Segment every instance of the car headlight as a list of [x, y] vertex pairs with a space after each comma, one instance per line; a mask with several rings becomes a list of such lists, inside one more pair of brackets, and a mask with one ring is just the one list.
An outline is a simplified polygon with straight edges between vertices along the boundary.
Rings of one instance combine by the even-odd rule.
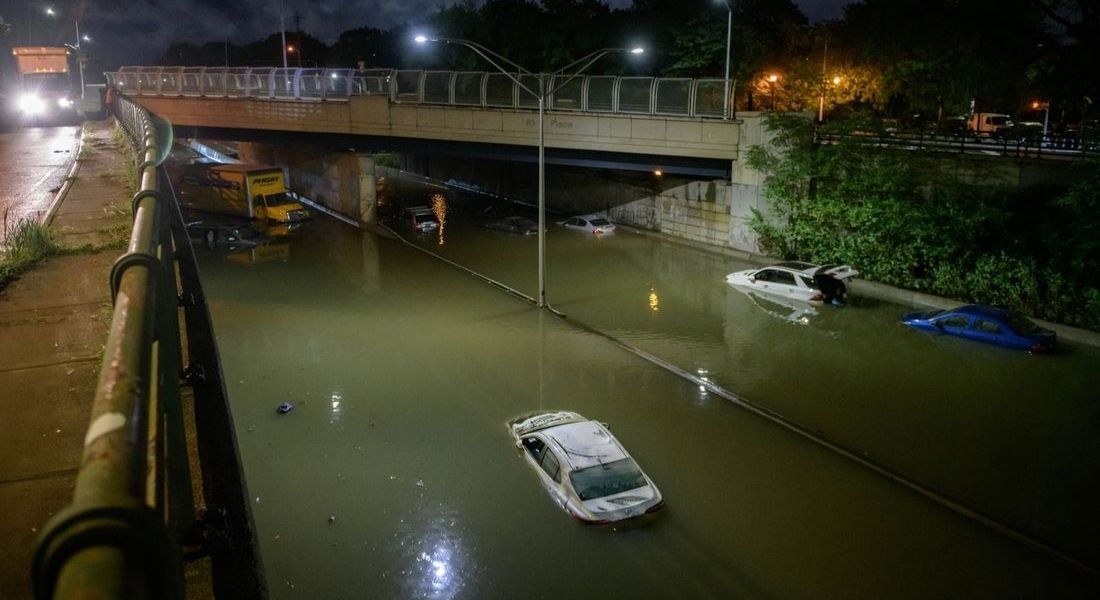
[[70, 99], [66, 97], [63, 97], [58, 100], [58, 105], [63, 108], [67, 108], [73, 106], [74, 102]]
[[39, 114], [44, 112], [46, 108], [45, 102], [37, 96], [32, 94], [26, 94], [19, 97], [18, 103], [18, 107], [20, 111], [26, 114], [31, 115]]

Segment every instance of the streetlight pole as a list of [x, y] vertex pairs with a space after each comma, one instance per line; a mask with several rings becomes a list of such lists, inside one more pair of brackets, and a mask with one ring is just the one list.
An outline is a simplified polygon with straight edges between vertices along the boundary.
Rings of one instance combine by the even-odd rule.
[[[545, 252], [546, 215], [545, 188], [545, 152], [544, 121], [546, 98], [578, 76], [600, 58], [610, 53], [625, 52], [636, 54], [644, 53], [641, 48], [608, 48], [596, 51], [550, 74], [551, 79], [580, 65], [577, 70], [552, 89], [547, 89], [547, 75], [542, 73], [538, 74], [538, 93], [519, 80], [522, 75], [531, 73], [514, 62], [487, 48], [472, 41], [453, 38], [429, 38], [419, 34], [413, 39], [420, 44], [431, 42], [461, 45], [470, 49], [507, 77], [520, 88], [537, 99], [538, 103], [538, 285], [536, 303], [539, 308], [547, 307], [545, 276], [546, 265]], [[498, 61], [515, 69], [516, 76], [500, 65]]]
[[74, 21], [75, 26], [76, 38], [75, 51], [76, 49], [81, 91], [81, 100], [85, 98], [84, 62], [84, 61], [80, 47], [81, 45], [81, 38], [79, 28], [79, 20]]
[[724, 100], [723, 113], [724, 120], [731, 118], [731, 106], [732, 102], [730, 96], [730, 62], [731, 50], [732, 28], [732, 7], [727, 0], [721, 0], [726, 7], [728, 12], [727, 27], [727, 36], [725, 56]]
[[[81, 49], [81, 41], [82, 39], [79, 28], [79, 19], [74, 19], [75, 33], [76, 35], [75, 44], [63, 44], [67, 47], [73, 50], [76, 54], [76, 59], [78, 64], [79, 78], [80, 76], [81, 99], [84, 99], [85, 95], [84, 61]], [[47, 7], [44, 12], [51, 17], [56, 17], [57, 14], [52, 7]]]
[[280, 12], [280, 28], [281, 40], [282, 58], [284, 71], [288, 68], [287, 59], [287, 54], [285, 28], [285, 0], [282, 1]]

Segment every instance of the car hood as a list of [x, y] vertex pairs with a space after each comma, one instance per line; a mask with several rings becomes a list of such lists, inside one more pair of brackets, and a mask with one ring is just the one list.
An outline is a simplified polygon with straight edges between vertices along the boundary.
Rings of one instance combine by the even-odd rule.
[[726, 276], [726, 280], [729, 282], [735, 281], [734, 280], [747, 282], [750, 275], [759, 269], [749, 269], [731, 273]]

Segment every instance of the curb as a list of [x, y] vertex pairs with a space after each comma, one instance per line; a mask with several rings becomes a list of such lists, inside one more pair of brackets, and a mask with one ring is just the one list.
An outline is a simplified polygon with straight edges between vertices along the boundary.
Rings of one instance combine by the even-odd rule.
[[[916, 291], [899, 288], [870, 280], [856, 279], [849, 283], [852, 290], [865, 297], [897, 303], [917, 308], [950, 309], [966, 303], [961, 301]], [[736, 258], [758, 266], [764, 266], [775, 263], [780, 259], [731, 248], [712, 246], [691, 240], [679, 239], [660, 232], [646, 230], [627, 225], [615, 224], [626, 230], [697, 250]], [[1100, 347], [1100, 333], [1029, 317], [1037, 325], [1055, 331], [1059, 339], [1095, 347]]]
[[75, 181], [75, 177], [79, 170], [80, 164], [80, 154], [83, 147], [85, 131], [84, 124], [82, 121], [77, 147], [76, 157], [74, 157], [73, 165], [67, 175], [64, 183], [55, 196], [42, 219], [42, 223], [48, 226], [52, 223], [60, 206], [68, 192], [71, 188]]

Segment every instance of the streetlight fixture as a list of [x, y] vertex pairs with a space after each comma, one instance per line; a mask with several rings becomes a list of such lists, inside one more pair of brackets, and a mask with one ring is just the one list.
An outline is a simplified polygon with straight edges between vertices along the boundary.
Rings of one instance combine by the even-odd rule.
[[730, 61], [731, 49], [732, 27], [732, 6], [728, 0], [720, 0], [726, 7], [728, 12], [727, 29], [727, 39], [725, 57], [724, 99], [723, 113], [723, 117], [728, 120], [731, 116], [730, 80]]
[[766, 79], [771, 97], [771, 108], [774, 112], [776, 106], [775, 97], [775, 89], [776, 85], [780, 78], [779, 74], [773, 73], [767, 75]]
[[[640, 47], [626, 48], [607, 48], [595, 51], [549, 74], [535, 74], [497, 53], [475, 42], [456, 38], [434, 37], [418, 34], [413, 39], [417, 44], [434, 43], [454, 44], [467, 47], [507, 77], [521, 89], [537, 99], [538, 103], [538, 287], [536, 303], [539, 308], [547, 307], [545, 279], [545, 243], [546, 221], [545, 194], [545, 155], [544, 118], [546, 98], [567, 84], [590, 67], [603, 56], [614, 53], [644, 54], [644, 49]], [[546, 89], [546, 77], [553, 79], [574, 69], [577, 69], [552, 89]], [[538, 92], [534, 91], [519, 79], [525, 75], [538, 77]], [[500, 63], [509, 66], [511, 70], [505, 68]]]
[[1046, 141], [1048, 129], [1050, 101], [1042, 101], [1036, 100], [1031, 103], [1031, 109], [1036, 110], [1042, 109], [1044, 112], [1044, 117], [1042, 135], [1043, 141]]

